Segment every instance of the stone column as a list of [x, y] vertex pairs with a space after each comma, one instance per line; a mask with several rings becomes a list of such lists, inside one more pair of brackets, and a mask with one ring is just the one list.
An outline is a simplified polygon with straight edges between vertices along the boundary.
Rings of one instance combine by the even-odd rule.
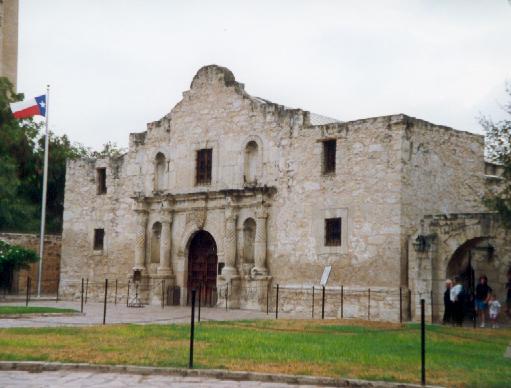
[[147, 224], [148, 212], [145, 208], [142, 203], [138, 203], [135, 207], [136, 217], [136, 225], [135, 250], [134, 254], [135, 260], [133, 270], [145, 271], [145, 258], [146, 236], [146, 228]]
[[160, 239], [160, 263], [157, 272], [160, 275], [164, 275], [169, 276], [173, 275], [171, 263], [171, 234], [172, 214], [168, 211], [164, 211], [162, 215], [161, 223], [162, 227]]
[[224, 248], [224, 255], [225, 265], [222, 271], [222, 275], [227, 278], [237, 276], [237, 270], [235, 266], [236, 252], [236, 215], [234, 211], [231, 207], [227, 207], [225, 213], [225, 225]]
[[267, 238], [267, 220], [268, 214], [266, 209], [262, 208], [257, 210], [256, 215], [256, 229], [254, 247], [254, 258], [255, 266], [252, 271], [253, 276], [265, 276], [269, 273], [266, 267]]

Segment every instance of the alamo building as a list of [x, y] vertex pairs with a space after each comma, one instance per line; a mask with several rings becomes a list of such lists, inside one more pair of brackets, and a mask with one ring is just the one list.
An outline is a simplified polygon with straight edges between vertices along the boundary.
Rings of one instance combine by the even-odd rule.
[[71, 161], [67, 166], [61, 269], [61, 292], [71, 298], [79, 297], [81, 277], [100, 284], [106, 278], [138, 284], [142, 303], [160, 303], [162, 281], [173, 304], [187, 305], [191, 289], [200, 287], [204, 303], [212, 305], [228, 303], [233, 308], [266, 310], [267, 293], [273, 306], [277, 283], [280, 289], [279, 310], [310, 313], [312, 285], [318, 288], [325, 267], [332, 266], [327, 286], [329, 316], [340, 316], [342, 291], [344, 317], [367, 317], [369, 288], [371, 319], [399, 320], [401, 298], [405, 319], [417, 319], [420, 297], [434, 305], [425, 313], [436, 321], [442, 315], [444, 280], [459, 274], [470, 288], [479, 275], [485, 273], [499, 298], [503, 297], [507, 270], [511, 263], [511, 239], [494, 214], [487, 211], [481, 201], [486, 192], [499, 189], [500, 166], [484, 161], [484, 137], [400, 114], [343, 122], [299, 109], [291, 109], [248, 94], [229, 69], [213, 65], [200, 68], [180, 102], [160, 120], [147, 124], [147, 131], [129, 134], [129, 150], [120, 157]]

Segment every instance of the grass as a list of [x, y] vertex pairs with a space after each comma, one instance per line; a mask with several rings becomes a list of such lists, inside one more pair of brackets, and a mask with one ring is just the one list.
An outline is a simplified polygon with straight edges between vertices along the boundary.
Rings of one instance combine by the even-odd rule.
[[[418, 324], [410, 324], [402, 326], [397, 324], [343, 321], [280, 321], [202, 322], [196, 330], [195, 366], [199, 368], [216, 368], [278, 373], [349, 377], [376, 380], [420, 382], [420, 337]], [[160, 366], [186, 367], [188, 359], [189, 329], [188, 325], [109, 325], [111, 326], [44, 328], [20, 328], [0, 329], [0, 360], [29, 360], [71, 362], [87, 362], [101, 364], [126, 364]], [[427, 326], [427, 383], [449, 386], [481, 386], [506, 387], [511, 380], [511, 360], [502, 356], [511, 339], [511, 329], [493, 330]]]
[[42, 307], [37, 307], [27, 306], [29, 307], [21, 306], [0, 306], [0, 315], [25, 314], [31, 314], [54, 313], [74, 313], [78, 310], [62, 308]]

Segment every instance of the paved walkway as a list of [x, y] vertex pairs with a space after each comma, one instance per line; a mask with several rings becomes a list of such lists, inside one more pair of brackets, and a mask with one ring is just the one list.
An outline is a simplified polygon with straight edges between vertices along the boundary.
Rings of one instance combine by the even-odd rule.
[[[64, 371], [33, 373], [21, 371], [5, 371], [0, 373], [0, 387], [9, 388], [30, 387], [28, 388], [43, 387], [106, 387], [110, 388], [135, 387], [168, 387], [170, 386], [179, 388], [190, 387], [233, 387], [262, 388], [297, 387], [297, 385], [292, 385], [276, 383], [270, 383], [251, 381], [241, 381], [221, 380], [203, 377], [192, 377], [149, 375], [139, 375], [131, 374]], [[310, 385], [302, 385], [299, 387], [314, 387]]]
[[[159, 306], [147, 306], [140, 308], [129, 308], [124, 304], [112, 304], [107, 304], [106, 324], [121, 323], [154, 324], [185, 323], [190, 322], [191, 307], [167, 306], [163, 309]], [[102, 324], [103, 320], [103, 303], [88, 302], [84, 307], [84, 315], [27, 317], [12, 319], [0, 319], [0, 327], [27, 327], [82, 326]], [[218, 308], [209, 308], [201, 307], [201, 321], [214, 320], [212, 321], [235, 320], [275, 319], [274, 313], [267, 314], [261, 311]], [[80, 311], [80, 301], [74, 301], [35, 301], [31, 301], [29, 306], [40, 306], [70, 308]], [[279, 313], [279, 318], [305, 318], [305, 316], [294, 314]], [[23, 303], [0, 303], [0, 305], [26, 305]], [[194, 319], [198, 319], [198, 311]]]

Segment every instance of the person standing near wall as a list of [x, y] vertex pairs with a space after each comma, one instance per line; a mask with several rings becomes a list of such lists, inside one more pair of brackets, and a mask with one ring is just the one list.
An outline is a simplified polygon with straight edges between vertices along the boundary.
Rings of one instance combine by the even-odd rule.
[[447, 324], [448, 323], [453, 322], [453, 304], [450, 298], [450, 294], [452, 286], [452, 281], [448, 278], [445, 283], [446, 287], [444, 294], [444, 307], [443, 324]]
[[488, 301], [489, 297], [492, 292], [491, 286], [490, 288], [487, 283], [488, 283], [486, 275], [482, 275], [479, 279], [479, 282], [476, 288], [475, 297], [475, 308], [481, 322], [480, 328], [485, 328], [486, 311], [488, 306]]
[[450, 299], [452, 303], [452, 310], [454, 321], [457, 326], [462, 326], [464, 314], [464, 288], [461, 282], [461, 278], [457, 275], [454, 280], [456, 284], [451, 288], [450, 293]]

